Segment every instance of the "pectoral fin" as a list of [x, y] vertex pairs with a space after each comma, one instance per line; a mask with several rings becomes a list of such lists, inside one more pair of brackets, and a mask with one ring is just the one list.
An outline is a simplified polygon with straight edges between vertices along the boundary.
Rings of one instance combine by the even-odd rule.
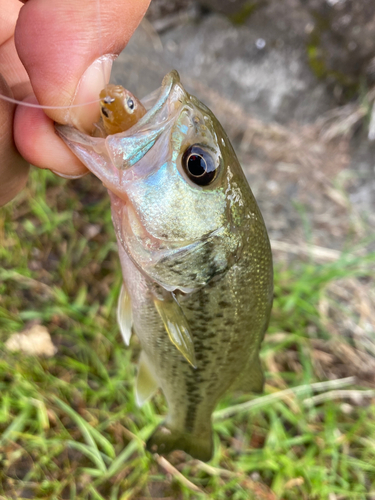
[[136, 387], [135, 391], [137, 404], [140, 408], [148, 399], [150, 399], [156, 391], [158, 389], [159, 385], [154, 376], [150, 368], [150, 365], [146, 355], [142, 350], [139, 360], [137, 377], [136, 382]]
[[244, 393], [262, 393], [264, 385], [264, 376], [258, 355], [247, 365], [245, 372], [237, 378], [231, 388], [231, 392], [240, 391]]
[[126, 345], [129, 345], [132, 332], [132, 314], [130, 297], [126, 288], [123, 283], [120, 293], [118, 302], [117, 313], [117, 319], [123, 339]]
[[162, 300], [154, 299], [155, 306], [164, 324], [166, 330], [171, 341], [190, 364], [196, 369], [196, 362], [193, 339], [190, 330], [189, 325], [180, 305], [177, 301], [173, 293], [170, 294], [170, 299]]

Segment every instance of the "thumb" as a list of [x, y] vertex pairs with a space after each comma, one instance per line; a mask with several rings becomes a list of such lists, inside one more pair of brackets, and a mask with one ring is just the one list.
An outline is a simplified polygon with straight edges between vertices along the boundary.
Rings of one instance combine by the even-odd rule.
[[[73, 125], [81, 130], [90, 131], [93, 122], [98, 119], [99, 107], [97, 103], [89, 105], [84, 104], [98, 99], [99, 93], [109, 79], [112, 62], [125, 46], [141, 20], [149, 4], [149, 0], [79, 0], [29, 0], [21, 9], [16, 28], [15, 38], [18, 54], [28, 73], [35, 94], [40, 104], [54, 106], [84, 105], [67, 109], [46, 109], [46, 114], [52, 119], [60, 123]], [[100, 19], [98, 9], [100, 6]]]

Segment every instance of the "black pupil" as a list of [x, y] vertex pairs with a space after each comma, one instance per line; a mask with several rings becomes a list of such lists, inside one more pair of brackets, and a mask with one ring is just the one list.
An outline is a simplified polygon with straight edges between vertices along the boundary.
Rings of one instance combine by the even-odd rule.
[[129, 108], [132, 110], [133, 108], [134, 110], [134, 101], [132, 99], [128, 99], [127, 103]]
[[203, 157], [195, 154], [193, 154], [189, 157], [188, 162], [188, 166], [187, 164], [188, 169], [191, 174], [192, 175], [197, 177], [201, 176], [206, 172], [207, 166], [206, 162]]
[[208, 186], [216, 177], [219, 165], [218, 158], [209, 148], [199, 144], [188, 146], [184, 153], [181, 160], [184, 171], [192, 182], [200, 186]]

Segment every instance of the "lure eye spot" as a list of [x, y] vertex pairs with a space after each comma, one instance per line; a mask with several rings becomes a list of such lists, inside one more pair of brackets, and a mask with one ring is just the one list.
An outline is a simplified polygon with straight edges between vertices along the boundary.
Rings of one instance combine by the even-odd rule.
[[131, 111], [132, 110], [133, 110], [135, 106], [133, 99], [129, 98], [127, 101], [127, 105]]
[[193, 145], [186, 149], [182, 157], [182, 165], [185, 172], [191, 181], [200, 186], [207, 186], [215, 179], [217, 172], [217, 166], [211, 154], [201, 147], [197, 145]]
[[101, 109], [102, 113], [105, 117], [109, 118], [109, 116], [108, 111], [106, 107], [102, 107]]

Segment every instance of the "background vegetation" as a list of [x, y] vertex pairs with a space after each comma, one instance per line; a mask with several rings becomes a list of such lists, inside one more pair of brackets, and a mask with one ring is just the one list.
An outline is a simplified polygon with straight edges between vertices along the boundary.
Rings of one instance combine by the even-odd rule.
[[[301, 260], [276, 263], [275, 302], [272, 321], [261, 353], [267, 380], [265, 395], [256, 398], [228, 396], [219, 406], [214, 416], [215, 456], [208, 466], [177, 451], [166, 459], [145, 453], [144, 442], [167, 410], [161, 394], [141, 409], [136, 407], [133, 392], [135, 362], [140, 348], [134, 338], [129, 349], [123, 345], [114, 317], [121, 278], [107, 194], [99, 182], [91, 176], [69, 183], [45, 171], [33, 170], [28, 188], [0, 212], [0, 499], [77, 499], [108, 500], [152, 498], [282, 499], [375, 499], [375, 394], [373, 390], [374, 288], [371, 280], [375, 266], [375, 254], [363, 251], [363, 244], [351, 249], [331, 262], [318, 264], [313, 254]], [[12, 352], [4, 345], [12, 335], [36, 324], [46, 326], [57, 352], [51, 357]]]

